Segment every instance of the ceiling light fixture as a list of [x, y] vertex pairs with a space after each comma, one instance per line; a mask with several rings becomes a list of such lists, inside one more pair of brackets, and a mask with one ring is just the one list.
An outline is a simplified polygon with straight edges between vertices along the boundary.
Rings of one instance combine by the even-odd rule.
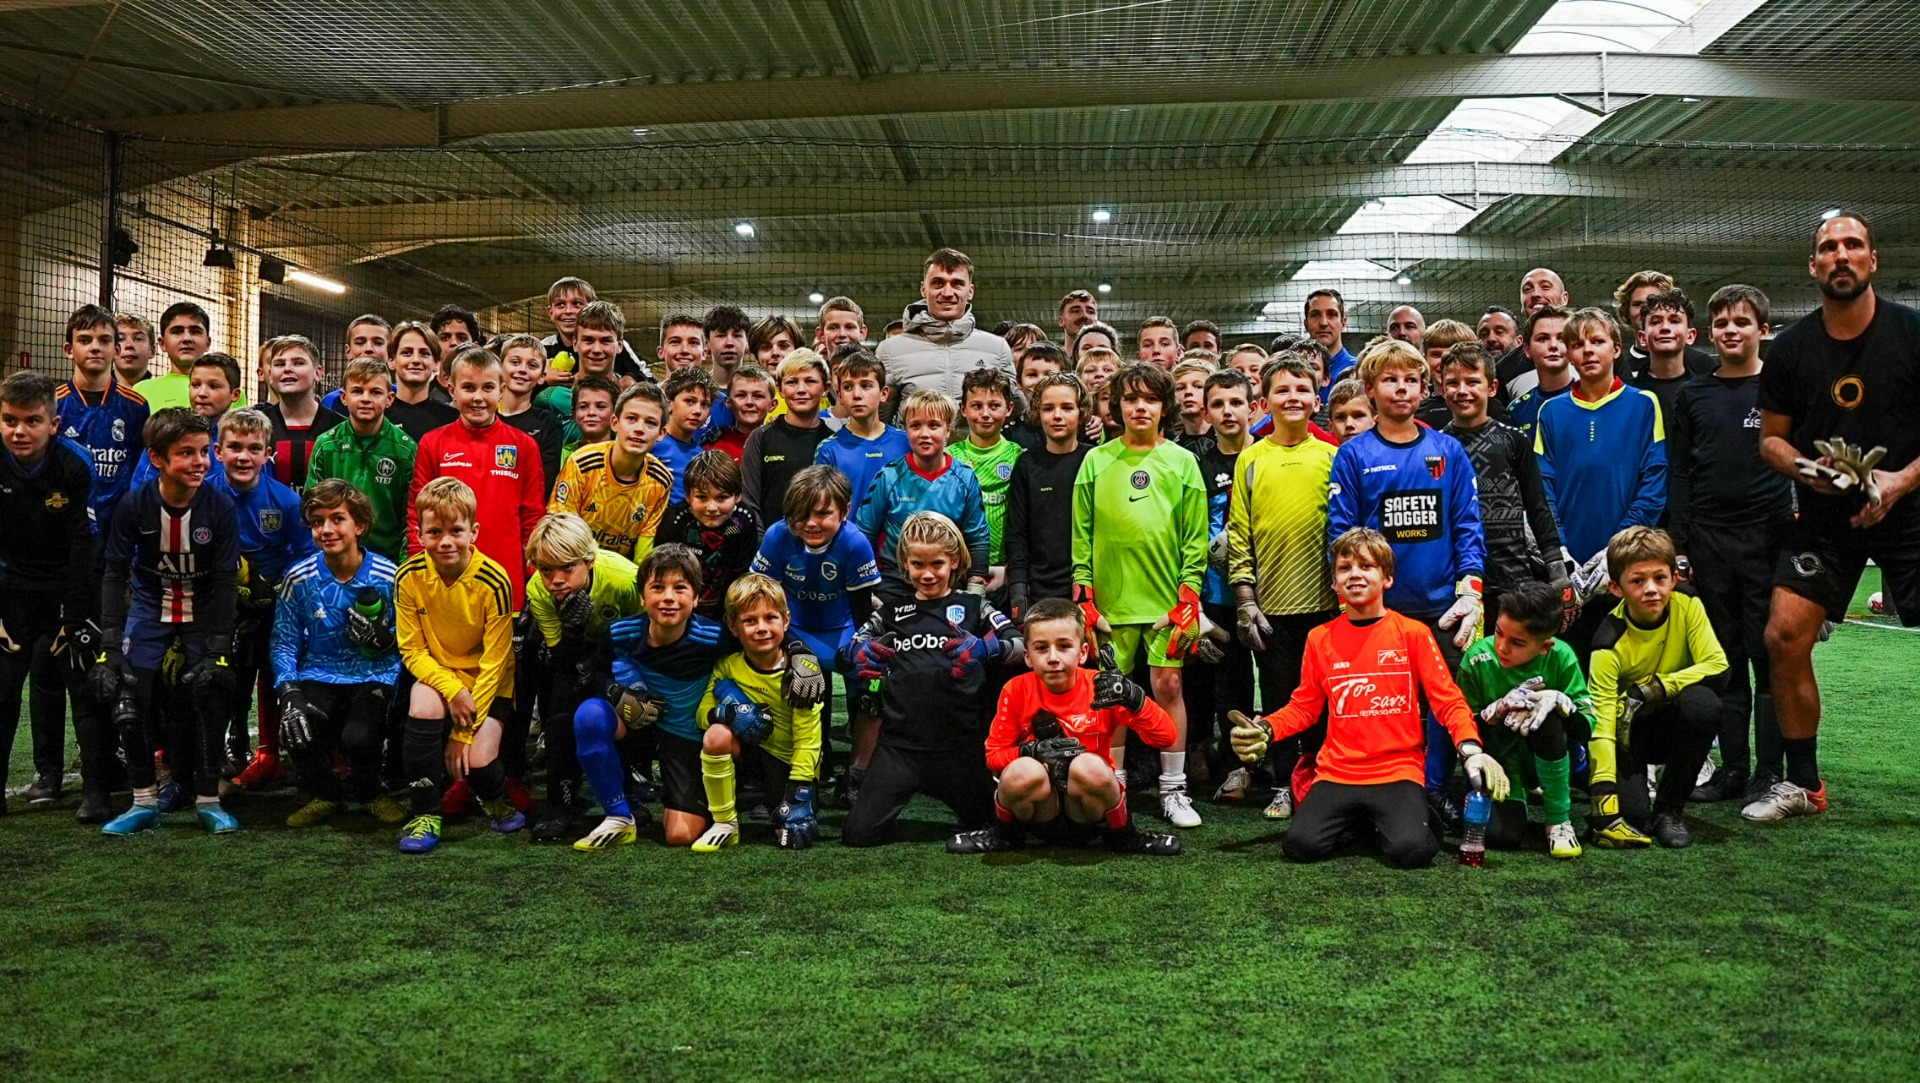
[[219, 231], [215, 228], [212, 232], [212, 244], [203, 258], [203, 266], [231, 270], [235, 269], [236, 263], [234, 252], [223, 244]]
[[825, 298], [824, 294], [818, 289], [814, 289], [809, 293], [808, 298], [809, 303], [818, 305], [824, 302]]
[[277, 285], [285, 282], [289, 269], [283, 261], [269, 256], [263, 256], [259, 264], [258, 275], [261, 281]]
[[1823, 221], [1829, 221], [1839, 216], [1843, 213], [1842, 208], [1828, 208], [1822, 213], [1821, 217]]
[[348, 288], [345, 284], [302, 270], [287, 270], [286, 278], [288, 282], [336, 295], [344, 294]]
[[1098, 284], [1096, 288], [1099, 293], [1103, 294], [1108, 294], [1112, 291], [1112, 287], [1110, 283], [1103, 282]]
[[755, 236], [756, 231], [754, 226], [751, 222], [743, 221], [734, 223], [733, 230], [740, 238], [751, 238]]
[[1403, 286], [1410, 286], [1413, 282], [1413, 278], [1409, 273], [1403, 270], [1395, 276], [1393, 280], [1396, 285]]
[[1112, 217], [1111, 212], [1104, 208], [1096, 208], [1091, 215], [1092, 222], [1105, 224], [1110, 221]]

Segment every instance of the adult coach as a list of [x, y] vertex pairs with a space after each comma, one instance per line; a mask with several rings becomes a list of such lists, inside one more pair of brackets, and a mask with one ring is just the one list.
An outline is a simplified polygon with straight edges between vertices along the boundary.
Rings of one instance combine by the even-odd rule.
[[[1520, 286], [1521, 311], [1518, 323], [1524, 325], [1534, 312], [1550, 306], [1568, 308], [1568, 292], [1560, 275], [1551, 269], [1542, 267], [1529, 270], [1523, 277]], [[1496, 399], [1504, 409], [1538, 382], [1532, 359], [1527, 355], [1524, 342], [1519, 342], [1496, 360]]]
[[975, 292], [972, 260], [963, 253], [945, 246], [932, 252], [924, 262], [920, 291], [922, 299], [908, 306], [903, 316], [904, 333], [881, 342], [876, 351], [895, 389], [892, 401], [900, 404], [912, 390], [936, 390], [958, 403], [962, 398], [962, 382], [970, 370], [996, 367], [1016, 378], [1011, 348], [1002, 337], [977, 329], [971, 303]]
[[[1761, 452], [1769, 467], [1800, 483], [1800, 515], [1776, 564], [1766, 643], [1771, 658], [1775, 703], [1785, 748], [1787, 777], [1741, 811], [1746, 819], [1768, 821], [1824, 811], [1829, 799], [1815, 756], [1821, 704], [1811, 656], [1823, 620], [1842, 620], [1868, 558], [1881, 567], [1885, 589], [1908, 626], [1920, 623], [1920, 500], [1906, 500], [1920, 477], [1920, 312], [1876, 296], [1870, 280], [1878, 265], [1871, 227], [1857, 214], [1841, 213], [1816, 228], [1808, 267], [1822, 294], [1821, 307], [1779, 333], [1760, 377]], [[1803, 457], [1831, 466], [1813, 442], [1839, 439], [1866, 449], [1886, 447], [1886, 455], [1868, 475], [1871, 485], [1839, 489], [1827, 477], [1806, 478], [1794, 462]], [[1862, 493], [1865, 488], [1877, 489], [1877, 501]]]

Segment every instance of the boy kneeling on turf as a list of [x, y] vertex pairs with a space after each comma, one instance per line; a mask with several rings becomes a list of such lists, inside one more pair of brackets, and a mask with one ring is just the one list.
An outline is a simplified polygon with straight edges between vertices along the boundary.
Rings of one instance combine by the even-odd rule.
[[1384, 858], [1395, 866], [1411, 868], [1429, 864], [1438, 849], [1423, 786], [1425, 749], [1420, 701], [1423, 697], [1446, 732], [1453, 738], [1470, 784], [1499, 802], [1508, 794], [1508, 780], [1498, 761], [1482, 750], [1473, 717], [1452, 678], [1431, 630], [1422, 622], [1386, 609], [1383, 596], [1393, 581], [1394, 553], [1386, 538], [1375, 530], [1354, 526], [1332, 543], [1333, 583], [1347, 612], [1308, 634], [1300, 683], [1287, 706], [1261, 719], [1230, 711], [1233, 749], [1244, 763], [1257, 763], [1271, 743], [1308, 729], [1327, 711], [1327, 734], [1318, 759], [1317, 782], [1299, 803], [1282, 848], [1291, 861], [1313, 861], [1333, 856], [1357, 830], [1367, 839], [1376, 831]]
[[499, 758], [504, 726], [513, 709], [514, 679], [512, 640], [514, 582], [497, 562], [477, 550], [476, 495], [458, 478], [440, 477], [428, 482], [415, 497], [422, 551], [399, 566], [394, 588], [399, 650], [405, 664], [418, 682], [412, 688], [403, 743], [405, 770], [411, 781], [412, 813], [398, 846], [403, 853], [427, 853], [437, 846], [441, 832], [442, 771], [468, 782], [498, 833], [513, 833], [526, 825], [526, 817], [505, 800], [506, 774]]
[[[1718, 688], [1724, 681], [1728, 663], [1698, 596], [1674, 593], [1677, 578], [1675, 546], [1666, 531], [1636, 525], [1615, 533], [1605, 552], [1612, 595], [1624, 599], [1597, 625], [1590, 664], [1595, 724], [1591, 746], [1591, 819], [1596, 844], [1608, 847], [1646, 846], [1649, 832], [1663, 847], [1684, 848], [1693, 841], [1684, 824], [1684, 809], [1718, 731], [1721, 708]], [[1664, 764], [1649, 817], [1647, 772], [1654, 763]]]
[[292, 755], [309, 802], [288, 817], [287, 825], [296, 828], [316, 826], [340, 811], [345, 797], [335, 766], [336, 753], [351, 767], [351, 795], [382, 821], [394, 825], [407, 818], [404, 807], [381, 791], [380, 770], [392, 690], [401, 668], [394, 622], [393, 595], [397, 569], [389, 559], [361, 548], [361, 539], [376, 521], [370, 497], [343, 479], [331, 478], [311, 486], [300, 505], [318, 553], [295, 562], [286, 571], [275, 610], [271, 641], [271, 664], [280, 711], [280, 739]]
[[[1512, 584], [1502, 596], [1492, 633], [1469, 646], [1459, 670], [1459, 688], [1482, 724], [1488, 750], [1515, 774], [1533, 779], [1541, 789], [1549, 852], [1555, 858], [1571, 860], [1583, 852], [1570, 819], [1569, 740], [1585, 743], [1592, 730], [1592, 705], [1577, 656], [1565, 642], [1553, 638], [1565, 621], [1565, 597], [1557, 587], [1529, 580]], [[1486, 840], [1494, 847], [1517, 848], [1529, 829], [1524, 794], [1513, 794], [1513, 799], [1495, 804]]]
[[788, 662], [783, 644], [788, 631], [788, 605], [782, 585], [766, 575], [750, 572], [729, 586], [725, 599], [727, 625], [742, 649], [719, 660], [699, 707], [699, 717], [706, 720], [700, 759], [704, 787], [713, 824], [691, 847], [696, 852], [711, 852], [738, 842], [739, 830], [735, 802], [736, 763], [760, 776], [766, 794], [785, 794], [772, 816], [777, 841], [782, 849], [807, 849], [819, 834], [813, 802], [822, 746], [822, 705], [797, 708], [786, 699], [783, 683]]
[[957, 834], [948, 841], [949, 853], [983, 853], [1018, 847], [1028, 823], [1047, 836], [1064, 841], [1102, 835], [1109, 849], [1164, 856], [1179, 855], [1183, 842], [1173, 834], [1139, 832], [1130, 821], [1124, 787], [1116, 776], [1110, 754], [1112, 731], [1120, 725], [1136, 731], [1152, 748], [1171, 747], [1178, 735], [1168, 714], [1113, 666], [1111, 648], [1102, 648], [1099, 672], [1083, 668], [1090, 652], [1082, 610], [1070, 601], [1052, 597], [1031, 605], [1025, 618], [1025, 656], [1032, 672], [1019, 674], [1004, 687], [986, 743], [987, 766], [999, 776], [994, 802], [995, 823], [983, 829]]

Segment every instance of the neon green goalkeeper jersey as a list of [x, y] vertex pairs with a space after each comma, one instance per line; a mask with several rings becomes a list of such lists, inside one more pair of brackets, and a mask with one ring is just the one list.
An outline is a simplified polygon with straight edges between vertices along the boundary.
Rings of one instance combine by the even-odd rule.
[[1200, 591], [1207, 567], [1209, 538], [1207, 490], [1194, 454], [1168, 440], [1149, 450], [1130, 449], [1118, 438], [1089, 451], [1075, 481], [1072, 548], [1074, 584], [1092, 586], [1101, 612], [1111, 624], [1151, 624], [1172, 610], [1181, 584]]
[[990, 448], [980, 448], [967, 438], [949, 446], [948, 451], [954, 458], [971, 466], [979, 481], [985, 513], [991, 535], [990, 562], [995, 565], [1005, 564], [1003, 534], [1010, 480], [1015, 461], [1024, 449], [1012, 441], [1002, 437]]
[[[1555, 639], [1547, 653], [1523, 665], [1509, 669], [1502, 665], [1495, 651], [1494, 637], [1486, 636], [1472, 644], [1464, 654], [1457, 672], [1457, 684], [1476, 718], [1485, 748], [1505, 765], [1514, 778], [1521, 778], [1532, 761], [1523, 738], [1501, 724], [1478, 721], [1479, 712], [1531, 677], [1541, 677], [1545, 688], [1564, 692], [1590, 732], [1594, 722], [1593, 703], [1575, 652], [1562, 640]], [[1517, 787], [1513, 799], [1524, 800], [1524, 791]]]
[[708, 724], [709, 715], [718, 702], [714, 688], [716, 680], [731, 679], [750, 702], [773, 708], [774, 723], [772, 731], [759, 745], [764, 751], [789, 765], [793, 782], [811, 782], [817, 780], [822, 744], [822, 707], [795, 710], [783, 695], [784, 667], [769, 671], [757, 670], [741, 652], [723, 658], [716, 664], [698, 708], [697, 721], [703, 730]]
[[[589, 589], [593, 605], [586, 634], [587, 643], [602, 643], [610, 623], [639, 613], [641, 609], [637, 579], [637, 566], [630, 560], [610, 550], [601, 549], [595, 554]], [[544, 641], [550, 647], [558, 647], [563, 637], [555, 600], [538, 573], [528, 580], [526, 591], [527, 604]]]

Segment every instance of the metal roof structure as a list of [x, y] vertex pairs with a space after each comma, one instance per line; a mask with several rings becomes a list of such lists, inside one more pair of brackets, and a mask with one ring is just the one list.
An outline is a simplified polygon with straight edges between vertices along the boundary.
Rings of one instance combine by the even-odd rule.
[[1802, 263], [1809, 231], [1826, 208], [1855, 205], [1875, 219], [1888, 271], [1920, 257], [1920, 0], [1565, 0], [1260, 3], [1219, 0], [808, 0], [413, 4], [404, 0], [318, 0], [298, 7], [257, 0], [0, 0], [0, 92], [20, 113], [1, 123], [0, 186], [21, 185], [44, 207], [97, 186], [98, 164], [35, 143], [35, 117], [57, 117], [122, 135], [134, 179], [245, 209], [245, 245], [416, 308], [447, 301], [510, 310], [565, 273], [583, 273], [641, 324], [667, 309], [733, 299], [756, 311], [808, 312], [810, 292], [849, 293], [880, 317], [910, 300], [921, 257], [945, 243], [977, 260], [983, 316], [1051, 323], [1064, 291], [1108, 282], [1102, 310], [1123, 326], [1151, 314], [1211, 318], [1244, 333], [1274, 326], [1329, 266], [1363, 272], [1326, 280], [1354, 297], [1358, 327], [1405, 299], [1439, 317], [1516, 301], [1519, 275], [1540, 263], [1560, 269], [1579, 300], [1600, 301], [1627, 272], [1657, 265], [1701, 297], [1725, 281], [1754, 281], [1792, 305], [1811, 301]]

